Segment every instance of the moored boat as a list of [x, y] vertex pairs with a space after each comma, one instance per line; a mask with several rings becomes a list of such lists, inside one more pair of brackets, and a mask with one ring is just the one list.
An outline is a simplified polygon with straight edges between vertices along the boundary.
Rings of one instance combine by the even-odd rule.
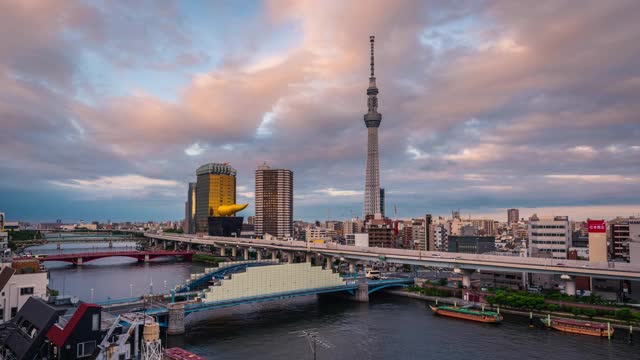
[[455, 306], [435, 306], [429, 305], [431, 309], [435, 314], [469, 320], [480, 322], [489, 323], [498, 323], [504, 319], [499, 313], [491, 311], [477, 310], [472, 309], [468, 308], [463, 308]]
[[560, 331], [574, 333], [594, 336], [605, 337], [612, 335], [615, 330], [607, 324], [589, 321], [584, 321], [561, 318], [555, 318], [547, 317], [540, 320], [546, 326]]

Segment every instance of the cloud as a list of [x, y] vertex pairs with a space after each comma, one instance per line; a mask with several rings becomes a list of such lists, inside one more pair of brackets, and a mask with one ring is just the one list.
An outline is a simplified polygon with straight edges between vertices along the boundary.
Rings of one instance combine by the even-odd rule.
[[179, 185], [178, 182], [172, 180], [156, 179], [134, 174], [128, 174], [117, 176], [103, 176], [93, 179], [70, 179], [63, 181], [50, 181], [51, 184], [58, 187], [76, 190], [93, 195], [98, 198], [109, 197], [126, 197], [133, 196], [135, 197], [148, 195], [152, 190], [156, 191], [165, 196], [174, 194], [169, 190], [174, 190]]
[[589, 146], [577, 146], [570, 149], [569, 150], [569, 151], [580, 155], [587, 156], [591, 157], [597, 154], [597, 152], [593, 147]]
[[589, 175], [575, 174], [553, 174], [551, 175], [545, 175], [545, 177], [550, 179], [571, 182], [603, 183], [636, 183], [640, 180], [640, 176], [607, 175], [593, 174]]
[[201, 155], [207, 148], [206, 143], [203, 147], [199, 142], [195, 142], [188, 147], [184, 150], [185, 154], [189, 155], [190, 156], [194, 156]]
[[359, 196], [363, 195], [363, 191], [349, 190], [340, 190], [333, 188], [328, 188], [324, 189], [318, 189], [313, 192], [324, 194], [327, 195], [331, 197], [346, 197]]
[[[369, 73], [369, 35], [376, 34], [376, 71], [383, 122], [380, 128], [381, 183], [387, 192], [387, 203], [397, 205], [400, 216], [447, 212], [451, 208], [486, 209], [517, 206], [541, 207], [614, 205], [629, 206], [640, 202], [637, 170], [640, 166], [637, 94], [640, 90], [637, 2], [584, 1], [580, 3], [544, 1], [537, 7], [498, 0], [472, 3], [360, 1], [266, 1], [251, 12], [234, 3], [196, 8], [193, 4], [134, 2], [87, 3], [61, 0], [57, 2], [2, 1], [0, 8], [0, 187], [4, 192], [37, 188], [86, 198], [92, 185], [104, 193], [150, 199], [161, 196], [174, 205], [140, 207], [140, 213], [169, 218], [181, 218], [187, 182], [195, 180], [194, 170], [204, 162], [229, 162], [238, 169], [238, 183], [251, 184], [256, 167], [263, 162], [294, 171], [297, 218], [324, 218], [327, 207], [336, 215], [361, 212], [367, 133], [361, 118], [366, 109], [366, 89]], [[119, 178], [124, 174], [174, 182], [173, 186], [148, 185], [136, 190], [108, 187], [99, 180]], [[238, 189], [238, 196], [252, 198], [251, 188]], [[198, 13], [211, 20], [205, 24], [191, 14]], [[21, 208], [15, 201], [3, 206]]]

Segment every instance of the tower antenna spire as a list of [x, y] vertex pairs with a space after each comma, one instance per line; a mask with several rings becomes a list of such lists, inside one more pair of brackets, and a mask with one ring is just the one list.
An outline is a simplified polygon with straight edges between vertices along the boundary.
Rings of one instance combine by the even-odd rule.
[[379, 92], [376, 84], [376, 80], [374, 70], [374, 48], [375, 36], [370, 36], [370, 72], [369, 85], [366, 91], [368, 112], [364, 116], [364, 122], [367, 129], [368, 138], [367, 145], [367, 154], [365, 178], [364, 208], [363, 215], [365, 219], [369, 216], [373, 217], [381, 212], [380, 203], [380, 177], [378, 147], [378, 130], [383, 116], [377, 111], [378, 105], [377, 95]]
[[374, 46], [375, 36], [370, 36], [371, 55], [370, 62], [371, 78], [375, 77], [374, 72]]

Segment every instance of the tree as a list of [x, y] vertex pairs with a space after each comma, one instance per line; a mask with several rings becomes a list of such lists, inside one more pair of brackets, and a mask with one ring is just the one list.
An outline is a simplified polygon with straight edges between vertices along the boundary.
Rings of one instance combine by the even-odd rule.
[[582, 310], [581, 309], [577, 307], [573, 307], [571, 310], [571, 311], [574, 316], [578, 316], [582, 314]]
[[617, 310], [615, 314], [615, 317], [621, 320], [626, 321], [630, 321], [633, 317], [634, 316], [632, 311], [631, 310], [627, 308], [622, 308], [624, 309]]
[[448, 284], [448, 280], [445, 278], [440, 278], [438, 281], [438, 285], [443, 286], [447, 286]]
[[592, 319], [595, 316], [597, 315], [597, 311], [594, 309], [585, 309], [581, 312], [584, 312], [582, 313], [590, 318], [588, 319]]

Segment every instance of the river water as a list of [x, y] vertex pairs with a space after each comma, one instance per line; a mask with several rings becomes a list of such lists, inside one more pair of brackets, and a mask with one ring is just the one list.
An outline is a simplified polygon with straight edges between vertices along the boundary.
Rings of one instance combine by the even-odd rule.
[[[179, 346], [210, 359], [313, 359], [307, 339], [299, 335], [302, 330], [313, 330], [329, 344], [329, 348], [317, 346], [318, 359], [517, 359], [571, 360], [600, 359], [640, 359], [640, 337], [632, 344], [628, 344], [626, 333], [619, 329], [611, 340], [528, 327], [528, 319], [506, 314], [504, 322], [496, 326], [434, 316], [423, 301], [374, 292], [369, 303], [360, 303], [338, 299], [312, 296], [272, 302], [247, 305], [190, 315], [187, 319], [187, 331], [185, 335], [164, 338], [169, 346]], [[135, 296], [150, 292], [152, 281], [154, 293], [169, 288], [185, 279], [190, 273], [201, 271], [204, 264], [181, 262], [154, 262], [142, 265], [125, 258], [107, 258], [76, 267], [57, 263], [45, 263], [50, 270], [50, 286], [90, 302], [92, 288], [94, 300]], [[57, 250], [44, 247], [33, 251], [39, 253]], [[75, 252], [80, 249], [62, 249]]]

